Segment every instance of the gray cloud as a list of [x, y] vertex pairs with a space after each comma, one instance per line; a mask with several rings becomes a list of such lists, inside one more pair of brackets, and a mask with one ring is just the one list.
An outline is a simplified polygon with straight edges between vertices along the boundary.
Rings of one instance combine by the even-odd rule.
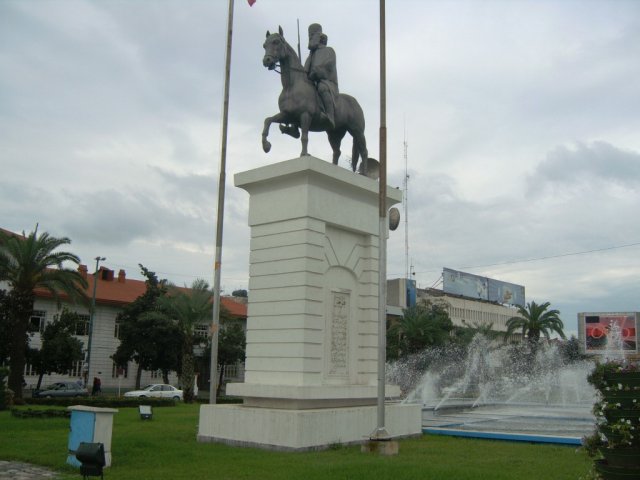
[[[638, 3], [593, 1], [586, 10], [581, 2], [426, 1], [410, 0], [387, 5], [387, 110], [389, 179], [393, 186], [403, 185], [403, 139], [409, 140], [410, 258], [421, 286], [434, 284], [442, 267], [473, 267], [472, 272], [526, 285], [529, 298], [561, 305], [571, 319], [580, 309], [637, 309], [640, 268], [633, 247], [531, 262], [495, 264], [628, 244], [640, 239], [637, 223], [640, 113], [639, 68], [640, 31]], [[180, 284], [211, 275], [215, 226], [227, 2], [176, 1], [148, 2], [78, 0], [39, 2], [4, 0], [0, 5], [0, 207], [4, 228], [29, 231], [38, 221], [42, 229], [73, 239], [72, 247], [84, 260], [106, 255], [109, 265], [136, 277], [138, 261]], [[235, 2], [222, 280], [228, 289], [246, 287], [248, 266], [247, 193], [232, 186], [234, 173], [298, 156], [301, 143], [271, 129], [272, 152], [264, 154], [259, 145], [263, 119], [276, 113], [281, 77], [262, 66], [264, 32], [282, 25], [290, 42], [296, 43], [296, 19], [300, 18], [302, 51], [306, 57], [306, 25], [320, 21], [337, 53], [340, 89], [355, 96], [365, 110], [369, 152], [378, 159], [379, 82], [378, 77], [378, 5], [366, 0], [300, 3], [296, 0], [275, 0], [248, 7], [245, 2]], [[402, 228], [390, 235], [388, 272], [404, 275], [404, 237]], [[310, 152], [322, 158], [331, 158], [325, 134], [310, 134]], [[351, 140], [346, 137], [343, 152], [350, 152]]]

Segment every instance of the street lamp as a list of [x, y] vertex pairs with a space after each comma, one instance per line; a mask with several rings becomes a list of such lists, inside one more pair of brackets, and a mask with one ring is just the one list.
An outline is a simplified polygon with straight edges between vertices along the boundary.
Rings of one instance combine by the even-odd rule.
[[96, 299], [96, 294], [98, 279], [99, 263], [107, 259], [105, 257], [95, 256], [96, 264], [94, 275], [94, 281], [91, 307], [90, 316], [88, 337], [87, 358], [87, 375], [86, 384], [88, 384], [90, 378], [91, 358], [92, 336], [95, 311]]

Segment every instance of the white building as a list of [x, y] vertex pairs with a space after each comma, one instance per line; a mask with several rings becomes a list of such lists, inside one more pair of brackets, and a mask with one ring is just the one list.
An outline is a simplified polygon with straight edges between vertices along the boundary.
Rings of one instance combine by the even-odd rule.
[[[91, 344], [90, 379], [97, 375], [101, 380], [102, 388], [113, 389], [120, 388], [124, 390], [134, 388], [137, 366], [136, 362], [130, 362], [124, 371], [118, 372], [111, 357], [115, 352], [119, 344], [119, 325], [116, 318], [124, 306], [132, 302], [146, 291], [146, 285], [144, 281], [128, 279], [124, 270], [120, 270], [116, 276], [112, 270], [101, 266], [97, 276], [96, 303]], [[89, 341], [90, 300], [85, 304], [74, 304], [63, 298], [61, 304], [45, 290], [37, 290], [33, 314], [31, 318], [31, 331], [30, 346], [38, 349], [41, 345], [40, 335], [47, 323], [52, 322], [65, 306], [70, 310], [81, 315], [83, 321], [76, 326], [76, 337], [83, 342], [86, 353]], [[57, 381], [81, 379], [86, 373], [86, 362], [77, 361], [68, 375], [46, 375], [43, 379], [43, 386]], [[241, 320], [246, 320], [247, 308], [243, 298], [229, 297], [221, 297], [222, 305], [234, 316]], [[157, 371], [142, 371], [140, 384], [163, 383], [161, 373]], [[88, 274], [86, 265], [80, 265], [78, 269], [88, 282], [86, 293], [88, 300], [93, 296], [94, 275]], [[33, 368], [27, 364], [25, 368], [25, 380], [28, 389], [37, 386], [38, 377]], [[210, 324], [203, 324], [196, 329], [196, 334], [204, 336], [209, 334]], [[205, 384], [200, 386], [208, 389], [208, 372], [200, 372], [203, 374], [199, 380]], [[171, 383], [177, 384], [177, 377], [173, 372], [169, 378]]]

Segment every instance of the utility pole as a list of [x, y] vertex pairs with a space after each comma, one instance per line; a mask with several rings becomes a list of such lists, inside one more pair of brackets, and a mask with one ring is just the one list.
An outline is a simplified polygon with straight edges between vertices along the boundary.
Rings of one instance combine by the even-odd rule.
[[97, 286], [98, 282], [99, 263], [106, 260], [106, 257], [95, 256], [96, 264], [94, 275], [94, 280], [90, 316], [88, 337], [87, 358], [87, 378], [84, 385], [88, 385], [89, 380], [91, 377], [90, 373], [91, 365], [91, 354], [92, 344], [93, 328], [95, 316]]
[[218, 378], [217, 371], [220, 305], [221, 264], [222, 250], [223, 227], [226, 172], [227, 134], [228, 130], [229, 92], [233, 23], [234, 0], [229, 0], [225, 74], [223, 109], [221, 150], [220, 170], [218, 186], [218, 195], [216, 241], [214, 268], [213, 314], [211, 330], [211, 337], [212, 343], [211, 347], [210, 382], [210, 404], [215, 404]]
[[379, 164], [379, 254], [378, 301], [378, 374], [377, 419], [377, 426], [371, 437], [374, 440], [389, 440], [389, 435], [385, 427], [385, 390], [386, 340], [386, 238], [387, 231], [386, 180], [387, 133], [386, 126], [386, 56], [385, 11], [385, 0], [380, 0], [380, 99]]

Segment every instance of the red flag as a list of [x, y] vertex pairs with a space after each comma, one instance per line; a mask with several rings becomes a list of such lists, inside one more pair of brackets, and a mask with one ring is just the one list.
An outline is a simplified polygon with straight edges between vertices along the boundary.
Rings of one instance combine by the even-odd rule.
[[255, 0], [247, 0], [249, 5], [249, 6], [253, 6], [253, 4], [257, 1]]

